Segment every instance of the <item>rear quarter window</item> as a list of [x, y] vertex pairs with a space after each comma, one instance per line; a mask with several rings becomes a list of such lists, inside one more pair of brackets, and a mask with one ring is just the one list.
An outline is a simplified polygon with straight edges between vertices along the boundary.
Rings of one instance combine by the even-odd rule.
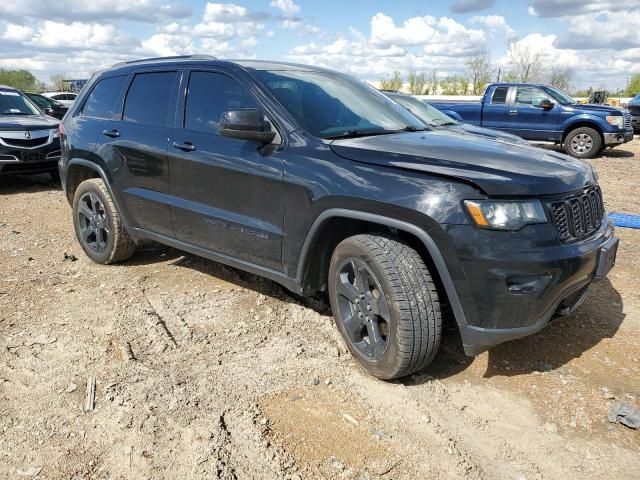
[[497, 87], [494, 91], [491, 100], [491, 104], [505, 104], [506, 102], [509, 87]]
[[82, 109], [82, 114], [88, 116], [100, 118], [112, 118], [117, 106], [117, 102], [120, 97], [126, 78], [125, 74], [101, 79], [96, 84], [89, 95]]
[[176, 79], [177, 72], [172, 71], [170, 72], [162, 72], [140, 73], [135, 75], [128, 90], [123, 111], [123, 120], [148, 125], [165, 126], [167, 122], [171, 98]]

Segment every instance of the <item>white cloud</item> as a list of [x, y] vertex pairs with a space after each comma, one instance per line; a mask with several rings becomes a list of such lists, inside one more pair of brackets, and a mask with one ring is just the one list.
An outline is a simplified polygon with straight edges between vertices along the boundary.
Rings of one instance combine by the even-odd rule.
[[567, 33], [559, 36], [555, 44], [558, 48], [592, 49], [607, 48], [621, 50], [640, 46], [640, 12], [629, 12], [624, 15], [608, 11], [588, 14], [567, 18], [568, 29]]
[[516, 32], [507, 23], [504, 17], [500, 15], [486, 15], [484, 16], [474, 16], [470, 18], [469, 23], [483, 25], [489, 29], [492, 34], [499, 32], [504, 34], [508, 42], [516, 38]]
[[201, 37], [223, 39], [228, 40], [236, 37], [249, 36], [255, 34], [265, 28], [264, 20], [267, 18], [262, 14], [252, 12], [242, 6], [234, 4], [229, 4], [207, 3], [203, 17], [203, 21], [197, 24], [193, 29], [194, 34]]
[[79, 21], [101, 21], [124, 20], [148, 23], [153, 23], [168, 19], [185, 18], [191, 16], [191, 9], [188, 2], [184, 3], [167, 2], [163, 0], [58, 0], [52, 1], [30, 0], [6, 0], [0, 4], [0, 17], [22, 23], [26, 17], [51, 20], [69, 23], [71, 19]]
[[401, 26], [397, 26], [392, 18], [382, 13], [378, 13], [371, 20], [371, 44], [379, 46], [389, 46], [393, 45], [408, 46], [423, 46], [426, 53], [447, 56], [457, 56], [463, 54], [472, 54], [482, 48], [486, 41], [486, 33], [482, 30], [468, 28], [452, 19], [445, 17], [438, 19], [432, 16], [414, 17], [405, 20]]
[[270, 6], [281, 10], [286, 15], [294, 15], [300, 11], [300, 7], [291, 0], [274, 0], [269, 3]]

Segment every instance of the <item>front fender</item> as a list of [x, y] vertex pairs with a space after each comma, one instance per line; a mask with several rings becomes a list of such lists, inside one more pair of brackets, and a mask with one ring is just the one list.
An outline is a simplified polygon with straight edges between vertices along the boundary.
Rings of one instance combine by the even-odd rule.
[[596, 129], [602, 132], [611, 133], [617, 131], [602, 118], [596, 115], [586, 113], [575, 115], [565, 119], [560, 125], [560, 129], [565, 136], [570, 131], [579, 126], [588, 126], [585, 124], [590, 124], [596, 127]]

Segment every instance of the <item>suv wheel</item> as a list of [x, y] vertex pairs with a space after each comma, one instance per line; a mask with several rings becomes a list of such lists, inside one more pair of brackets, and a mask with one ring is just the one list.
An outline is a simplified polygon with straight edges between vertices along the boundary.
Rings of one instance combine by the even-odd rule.
[[594, 129], [587, 127], [580, 127], [570, 132], [565, 139], [564, 146], [566, 152], [570, 155], [579, 158], [591, 158], [601, 151], [602, 143], [602, 139], [599, 133]]
[[76, 190], [73, 201], [73, 221], [77, 238], [86, 255], [97, 263], [106, 264], [114, 263], [128, 259], [135, 252], [135, 244], [125, 229], [112, 199], [102, 179], [89, 179], [81, 183]]
[[430, 273], [421, 256], [412, 248], [395, 238], [381, 234], [372, 235], [362, 234], [345, 239], [336, 247], [331, 260], [329, 275], [329, 296], [337, 326], [351, 353], [370, 374], [382, 379], [392, 379], [407, 375], [423, 368], [431, 362], [438, 349], [441, 336], [441, 315], [438, 295]]

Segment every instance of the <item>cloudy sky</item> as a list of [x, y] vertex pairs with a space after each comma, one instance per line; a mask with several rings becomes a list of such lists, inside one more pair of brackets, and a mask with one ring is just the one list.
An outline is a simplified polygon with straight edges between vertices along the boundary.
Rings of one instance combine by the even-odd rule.
[[172, 0], [5, 0], [0, 5], [0, 68], [28, 68], [46, 82], [52, 73], [63, 73], [69, 77], [82, 78], [99, 68], [124, 60], [150, 56], [203, 53], [225, 58], [254, 58], [284, 60], [330, 67], [349, 72], [373, 81], [397, 69], [406, 72], [411, 68], [429, 73], [434, 69], [442, 76], [464, 72], [464, 58], [487, 49], [496, 64], [504, 64], [507, 42], [521, 42], [541, 51], [547, 62], [567, 64], [574, 68], [574, 87], [605, 86], [610, 89], [625, 86], [629, 74], [640, 73], [640, 0], [454, 0], [450, 1], [408, 0], [347, 1], [341, 0], [238, 0], [233, 3]]

